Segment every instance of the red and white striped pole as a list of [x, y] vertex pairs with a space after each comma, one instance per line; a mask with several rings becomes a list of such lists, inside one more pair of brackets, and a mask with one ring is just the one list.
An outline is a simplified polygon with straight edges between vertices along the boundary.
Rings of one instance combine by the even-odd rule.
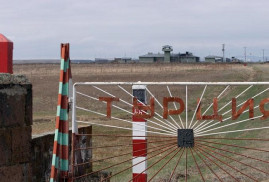
[[[133, 115], [133, 123], [132, 127], [133, 129], [132, 133], [133, 137], [133, 158], [132, 162], [134, 166], [133, 167], [132, 169], [133, 173], [133, 181], [136, 182], [146, 182], [147, 180], [147, 175], [146, 171], [147, 165], [146, 161], [147, 153], [147, 140], [146, 136], [147, 126], [146, 120], [142, 118], [136, 117]], [[146, 93], [146, 86], [144, 85], [133, 85], [132, 88], [133, 92], [133, 96], [138, 100], [138, 105], [144, 105], [141, 103], [147, 104]], [[137, 108], [133, 107], [133, 113], [138, 114], [136, 113], [142, 114], [143, 111], [142, 111]]]

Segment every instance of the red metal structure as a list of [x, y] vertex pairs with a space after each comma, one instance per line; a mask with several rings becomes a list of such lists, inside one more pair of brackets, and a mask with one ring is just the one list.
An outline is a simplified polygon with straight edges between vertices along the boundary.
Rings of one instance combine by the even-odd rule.
[[0, 73], [13, 73], [13, 42], [6, 38], [4, 35], [0, 34]]

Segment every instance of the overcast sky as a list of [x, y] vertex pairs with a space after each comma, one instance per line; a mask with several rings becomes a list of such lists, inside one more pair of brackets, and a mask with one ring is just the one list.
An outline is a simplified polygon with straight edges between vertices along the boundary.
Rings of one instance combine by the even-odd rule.
[[92, 59], [96, 57], [110, 58], [126, 56], [136, 58], [141, 55], [151, 52], [160, 52], [163, 45], [172, 45], [175, 53], [189, 51], [194, 53], [195, 55], [203, 57], [209, 55], [222, 55], [221, 48], [222, 44], [225, 43], [227, 57], [236, 56], [241, 56], [245, 53], [243, 47], [247, 47], [247, 55], [262, 56], [262, 49], [265, 49], [265, 54], [269, 56], [269, 24], [268, 20], [269, 12], [269, 0], [155, 0], [64, 0], [29, 0], [25, 1], [17, 0], [0, 0], [1, 5], [0, 20], [0, 32], [6, 36], [14, 42], [14, 59], [41, 58], [60, 58], [60, 43], [69, 42], [71, 45], [71, 58], [77, 58]]

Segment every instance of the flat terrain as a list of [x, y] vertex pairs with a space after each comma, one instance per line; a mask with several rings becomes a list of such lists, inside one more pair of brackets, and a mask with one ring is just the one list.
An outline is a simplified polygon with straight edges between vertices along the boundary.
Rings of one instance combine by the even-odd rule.
[[[253, 81], [257, 76], [261, 81], [266, 79], [257, 74], [261, 72], [266, 72], [262, 75], [266, 76], [267, 66], [269, 70], [269, 65], [242, 66], [242, 64], [238, 65], [214, 64], [203, 65], [177, 64], [74, 64], [72, 67], [73, 82], [85, 82], [120, 81], [122, 82], [127, 81], [150, 81], [154, 82], [163, 81], [211, 81]], [[21, 74], [26, 75], [33, 85], [33, 104], [34, 122], [40, 124], [46, 121], [46, 126], [50, 120], [52, 123], [55, 119], [59, 81], [59, 75], [60, 65], [56, 64], [27, 64], [23, 65], [14, 65], [14, 74]], [[37, 134], [46, 130], [53, 131], [54, 129], [41, 127], [41, 130], [34, 127], [33, 134]], [[257, 66], [259, 70], [256, 69]]]
[[[127, 81], [148, 81], [152, 82], [165, 81], [171, 82], [175, 81], [197, 81], [201, 82], [206, 81], [269, 81], [269, 65], [265, 64], [250, 64], [246, 65], [240, 64], [73, 64], [72, 68], [73, 82], [103, 82], [118, 81], [122, 82]], [[27, 65], [14, 65], [14, 74], [25, 74], [33, 84], [33, 95], [34, 117], [33, 134], [37, 135], [41, 133], [54, 131], [58, 89], [59, 71], [61, 65], [53, 64], [31, 64]], [[224, 157], [219, 157], [246, 174], [252, 175], [260, 181], [267, 180], [269, 176], [261, 172]], [[124, 152], [131, 151], [131, 147], [119, 148], [112, 150], [97, 149], [93, 153], [94, 159], [102, 159], [110, 156], [122, 154]], [[269, 138], [268, 129], [252, 132], [246, 132], [239, 134], [234, 134], [220, 135], [220, 137], [232, 137], [263, 138]], [[104, 139], [93, 138], [93, 146], [123, 144], [121, 143], [131, 144], [131, 139], [108, 138]], [[230, 144], [265, 149], [269, 150], [269, 142], [239, 141], [223, 141], [222, 143]], [[205, 179], [212, 181], [219, 181], [216, 176], [199, 157], [195, 152], [194, 154]], [[199, 97], [203, 88], [201, 87], [189, 87], [190, 98], [188, 112], [194, 112], [196, 105], [197, 96]], [[254, 121], [227, 128], [230, 130], [238, 130], [244, 128], [251, 128], [256, 127], [269, 126], [268, 121], [259, 119]], [[165, 182], [169, 179], [170, 173], [177, 161], [173, 159], [156, 177], [154, 181], [161, 181]], [[269, 161], [269, 157], [268, 152], [262, 152], [240, 149], [235, 149], [232, 151], [246, 155], [254, 156], [265, 161]], [[189, 181], [201, 181], [194, 159], [190, 158], [188, 171]], [[131, 154], [121, 158], [114, 158], [110, 160], [104, 160], [93, 165], [94, 170], [98, 170], [126, 159], [130, 158]], [[234, 157], [240, 161], [259, 168], [265, 171], [269, 171], [268, 164], [239, 156]], [[237, 89], [229, 88], [223, 97], [219, 107], [231, 100], [231, 98], [243, 91], [247, 87]], [[85, 121], [97, 121], [102, 124], [107, 122], [105, 118], [101, 118], [85, 112], [78, 112], [78, 118]], [[175, 181], [185, 179], [185, 167], [183, 161], [179, 165], [173, 179]], [[211, 164], [212, 169], [225, 181], [234, 181], [230, 176], [215, 165]], [[95, 126], [92, 132], [106, 134], [108, 133], [119, 134], [119, 130]], [[220, 88], [210, 87], [210, 92], [206, 92], [203, 98], [208, 98], [217, 97], [224, 87]], [[166, 87], [150, 87], [157, 99], [162, 97], [167, 91]], [[250, 98], [267, 87], [253, 87], [245, 94], [245, 98]], [[248, 177], [229, 168], [225, 167], [227, 171], [233, 174], [241, 181], [251, 181]], [[81, 103], [83, 107], [91, 107], [97, 110], [100, 109], [98, 105], [81, 97]], [[125, 181], [130, 178], [131, 171], [128, 170], [111, 181]], [[124, 100], [132, 100], [122, 93], [121, 95], [116, 88], [112, 87], [108, 89], [113, 95], [117, 95]], [[161, 160], [160, 164], [156, 165], [148, 171], [150, 177], [165, 163]], [[112, 112], [118, 117], [122, 119], [131, 119], [130, 116], [126, 116], [120, 112]], [[148, 161], [148, 167], [164, 155], [164, 154], [161, 154]], [[129, 163], [112, 170], [113, 175], [116, 171], [127, 168], [132, 164]], [[98, 95], [96, 92], [85, 88], [80, 91], [89, 94]], [[157, 139], [151, 139], [152, 143], [148, 144], [148, 148], [155, 148]], [[185, 92], [183, 87], [180, 93], [179, 97], [184, 98]], [[229, 150], [228, 146], [222, 146], [219, 148]], [[128, 135], [132, 133], [125, 131], [120, 132]], [[171, 87], [171, 92], [175, 94], [175, 88]], [[109, 124], [117, 124], [117, 121], [113, 120]], [[241, 119], [246, 119], [248, 115], [241, 117]], [[161, 138], [162, 142], [165, 142], [166, 138]], [[219, 145], [215, 145], [207, 144], [212, 146], [219, 147]], [[218, 140], [211, 140], [215, 142], [222, 142]], [[185, 161], [185, 152], [182, 158]], [[269, 97], [268, 91], [264, 93]], [[210, 102], [204, 104], [209, 106]], [[191, 113], [188, 118], [192, 118]], [[170, 155], [164, 159], [169, 159]], [[183, 113], [182, 118], [186, 117]], [[188, 155], [191, 155], [190, 149]], [[160, 111], [160, 108], [155, 110]], [[122, 108], [127, 109], [127, 107]]]

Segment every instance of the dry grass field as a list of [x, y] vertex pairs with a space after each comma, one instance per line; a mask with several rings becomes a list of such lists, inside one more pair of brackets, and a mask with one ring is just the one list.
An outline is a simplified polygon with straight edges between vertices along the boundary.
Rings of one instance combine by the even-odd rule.
[[[269, 81], [269, 65], [265, 64], [250, 64], [246, 66], [242, 64], [72, 64], [72, 74], [74, 82], [91, 82], [130, 81], [134, 82], [139, 81], [148, 81], [152, 82], [165, 81], [171, 82], [180, 81], [240, 81]], [[54, 131], [58, 89], [59, 71], [60, 65], [54, 64], [29, 64], [25, 65], [14, 65], [14, 73], [26, 75], [33, 85], [33, 101], [34, 115], [33, 134], [37, 135], [41, 133]], [[120, 154], [132, 149], [122, 148], [107, 151], [99, 149], [93, 152], [94, 159], [101, 159], [107, 156]], [[269, 177], [245, 166], [240, 165], [233, 161], [229, 161], [230, 164], [247, 173], [258, 177], [259, 181], [265, 180]], [[192, 158], [189, 162], [189, 181], [200, 181], [199, 174]], [[259, 143], [251, 142], [233, 141], [228, 144], [236, 144], [244, 146], [258, 147], [269, 150], [269, 146], [268, 142]], [[166, 182], [169, 177], [169, 171], [175, 165], [176, 161], [172, 160], [166, 168], [154, 180], [159, 181]], [[198, 160], [205, 178], [209, 181], [219, 181], [202, 162]], [[239, 156], [238, 160], [257, 166], [269, 171], [269, 167], [256, 161], [250, 160]], [[109, 165], [116, 163], [118, 159], [107, 160], [102, 163], [94, 163], [94, 171]], [[130, 143], [129, 139], [105, 138], [106, 142], [115, 145], [125, 143]], [[117, 130], [98, 127], [94, 127], [94, 133], [113, 133], [118, 134]], [[176, 172], [174, 181], [185, 179], [184, 172], [184, 163], [177, 170], [182, 172]], [[131, 171], [129, 170], [111, 181], [124, 181], [130, 178]], [[214, 168], [224, 181], [233, 181], [227, 174], [223, 174], [220, 169], [215, 166]], [[263, 131], [248, 133], [253, 137], [269, 136], [268, 130]], [[217, 88], [213, 88], [210, 93], [205, 94], [206, 99], [217, 95], [221, 90]], [[91, 116], [86, 113], [80, 112], [78, 117], [87, 121]], [[247, 155], [253, 154], [253, 151], [239, 149], [234, 151]], [[189, 92], [195, 95], [202, 91], [196, 87], [191, 87]], [[268, 153], [259, 153], [259, 158], [269, 161], [269, 157]], [[195, 109], [195, 99], [190, 100], [190, 111]], [[100, 139], [93, 139], [93, 146], [105, 142]], [[163, 163], [159, 164], [148, 172], [153, 173], [159, 169]], [[232, 95], [236, 94], [237, 90], [229, 89], [226, 95]], [[254, 127], [267, 124], [267, 120], [256, 124], [251, 123]], [[239, 174], [238, 180], [243, 181], [250, 180], [244, 176]], [[119, 113], [113, 113], [124, 119], [131, 119]], [[260, 88], [252, 90], [248, 97], [257, 92]], [[153, 148], [159, 145], [153, 143], [148, 145], [149, 148]], [[109, 92], [116, 94], [117, 90], [111, 87]], [[89, 103], [85, 101], [85, 105], [95, 107], [94, 103]], [[231, 129], [239, 129], [244, 125], [239, 125]], [[122, 160], [130, 158], [131, 154], [120, 159]], [[239, 137], [235, 133], [228, 136], [231, 137]], [[128, 166], [120, 166], [116, 171]], [[105, 118], [100, 123], [106, 123]], [[154, 161], [149, 161], [148, 165], [152, 164]], [[126, 135], [131, 133], [122, 131]], [[87, 89], [81, 90], [87, 93]], [[166, 90], [159, 90], [161, 93]], [[121, 97], [126, 100], [129, 98]], [[110, 123], [117, 122], [112, 120]], [[82, 106], [84, 101], [82, 100]]]
[[[74, 64], [72, 67], [73, 82], [79, 82], [118, 81], [154, 81], [200, 81], [250, 81], [260, 76], [257, 76], [258, 72], [267, 71], [264, 65], [251, 66], [220, 64], [213, 65], [213, 64], [204, 65], [182, 64]], [[60, 66], [56, 64], [27, 64], [23, 65], [14, 65], [14, 74], [21, 74], [26, 75], [33, 85], [33, 104], [34, 122], [40, 124], [44, 122], [46, 126], [50, 120], [51, 123], [55, 119], [57, 100], [59, 73]], [[53, 129], [41, 127], [39, 129], [34, 127], [33, 134], [37, 134], [41, 132]], [[262, 70], [255, 70], [257, 66]], [[263, 76], [259, 79], [263, 80]]]

